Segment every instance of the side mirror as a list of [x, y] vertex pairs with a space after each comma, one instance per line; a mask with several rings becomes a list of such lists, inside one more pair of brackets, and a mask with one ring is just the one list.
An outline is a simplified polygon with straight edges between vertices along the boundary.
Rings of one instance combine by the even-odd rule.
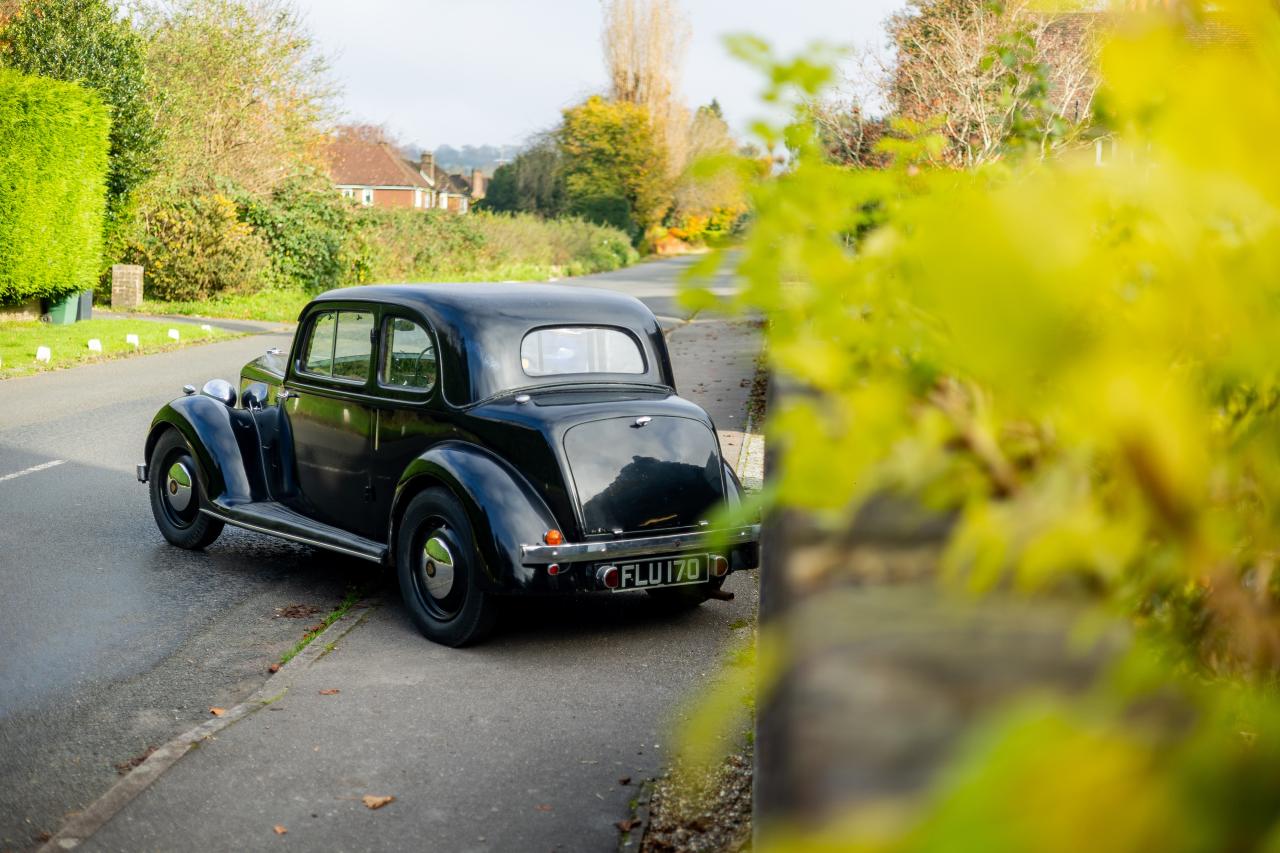
[[234, 386], [226, 380], [220, 379], [212, 379], [205, 384], [200, 392], [204, 395], [211, 397], [220, 401], [230, 408], [234, 408], [237, 400], [237, 392]]

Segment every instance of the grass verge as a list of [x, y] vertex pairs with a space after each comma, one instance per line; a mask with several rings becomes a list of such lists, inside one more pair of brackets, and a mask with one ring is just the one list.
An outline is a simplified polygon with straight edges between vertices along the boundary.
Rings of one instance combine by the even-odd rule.
[[311, 627], [296, 644], [283, 654], [279, 662], [281, 666], [285, 665], [297, 655], [321, 633], [331, 625], [349, 612], [362, 596], [360, 589], [352, 588], [344, 598], [342, 602], [319, 623]]
[[[168, 337], [168, 332], [175, 324], [141, 319], [90, 319], [69, 325], [54, 325], [37, 321], [0, 321], [0, 379], [15, 377], [110, 359], [169, 350], [192, 344], [237, 337], [237, 334], [214, 328], [207, 330], [186, 324], [175, 326], [181, 335], [177, 342]], [[36, 361], [37, 349], [45, 345], [51, 350], [51, 360], [47, 363]], [[92, 338], [101, 342], [102, 352], [88, 350], [88, 343]], [[138, 346], [125, 342], [128, 334], [138, 335]]]

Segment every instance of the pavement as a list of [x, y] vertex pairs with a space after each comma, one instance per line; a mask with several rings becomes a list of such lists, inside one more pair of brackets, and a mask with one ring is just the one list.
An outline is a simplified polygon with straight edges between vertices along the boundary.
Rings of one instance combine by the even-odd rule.
[[[132, 474], [151, 415], [185, 383], [237, 375], [240, 365], [270, 346], [287, 346], [289, 335], [267, 332], [227, 342], [83, 367], [0, 383], [0, 576], [6, 607], [0, 637], [0, 850], [33, 848], [113, 787], [122, 768], [209, 718], [209, 707], [234, 708], [263, 688], [284, 693], [205, 739], [112, 816], [84, 846], [101, 850], [261, 848], [274, 843], [324, 849], [615, 849], [639, 781], [664, 767], [666, 738], [684, 700], [706, 683], [720, 653], [753, 617], [755, 573], [730, 578], [737, 599], [676, 616], [659, 613], [644, 596], [598, 595], [565, 600], [511, 602], [495, 637], [476, 649], [450, 650], [427, 643], [408, 623], [393, 582], [364, 563], [230, 529], [205, 554], [167, 547], [154, 527], [145, 493]], [[731, 463], [743, 459], [747, 398], [759, 341], [754, 323], [685, 318], [673, 301], [676, 276], [689, 261], [665, 261], [575, 281], [636, 293], [665, 319], [680, 391], [712, 412]], [[265, 687], [267, 668], [317, 618], [287, 619], [289, 605], [328, 610], [354, 585], [364, 592], [357, 623], [324, 655], [284, 669]], [[359, 801], [366, 794], [395, 796], [395, 802], [373, 812]]]

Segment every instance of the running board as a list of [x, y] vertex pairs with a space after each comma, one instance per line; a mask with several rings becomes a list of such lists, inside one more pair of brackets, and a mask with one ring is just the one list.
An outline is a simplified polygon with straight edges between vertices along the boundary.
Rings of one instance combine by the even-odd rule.
[[388, 546], [311, 519], [277, 502], [263, 501], [229, 506], [215, 500], [212, 508], [202, 507], [201, 512], [232, 525], [253, 531], [379, 563], [384, 562], [388, 555]]

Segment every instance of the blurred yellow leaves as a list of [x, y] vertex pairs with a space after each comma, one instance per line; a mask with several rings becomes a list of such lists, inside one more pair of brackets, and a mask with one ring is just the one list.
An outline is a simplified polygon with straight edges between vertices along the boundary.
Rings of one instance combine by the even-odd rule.
[[[1276, 413], [1280, 317], [1280, 15], [1263, 0], [1240, 0], [1194, 14], [1116, 14], [1101, 59], [1101, 163], [1092, 144], [1047, 160], [1013, 158], [966, 173], [934, 167], [937, 140], [926, 126], [898, 125], [891, 143], [896, 163], [887, 170], [850, 170], [828, 164], [802, 123], [774, 133], [794, 145], [790, 168], [752, 189], [756, 220], [738, 267], [745, 280], [737, 305], [767, 314], [771, 362], [781, 376], [808, 393], [791, 395], [769, 423], [770, 436], [783, 450], [776, 497], [785, 503], [845, 518], [877, 490], [906, 490], [930, 504], [963, 510], [946, 562], [951, 576], [978, 590], [1008, 580], [1036, 590], [1076, 578], [1145, 595], [1232, 569], [1245, 574], [1264, 550], [1280, 548], [1273, 530], [1280, 519], [1280, 422]], [[801, 74], [753, 41], [750, 55], [770, 73], [771, 98], [811, 98], [822, 75]]]

